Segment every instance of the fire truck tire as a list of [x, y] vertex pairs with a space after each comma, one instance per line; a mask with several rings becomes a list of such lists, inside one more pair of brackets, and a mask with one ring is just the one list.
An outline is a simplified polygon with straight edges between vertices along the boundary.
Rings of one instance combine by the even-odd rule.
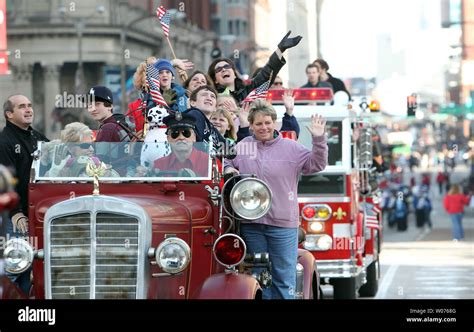
[[334, 299], [356, 299], [357, 297], [356, 286], [356, 279], [353, 277], [349, 278], [345, 278], [331, 279], [331, 282], [334, 288]]
[[367, 283], [360, 287], [359, 291], [359, 295], [362, 297], [372, 297], [376, 295], [378, 290], [379, 268], [379, 262], [380, 261], [376, 260], [369, 265], [367, 269]]

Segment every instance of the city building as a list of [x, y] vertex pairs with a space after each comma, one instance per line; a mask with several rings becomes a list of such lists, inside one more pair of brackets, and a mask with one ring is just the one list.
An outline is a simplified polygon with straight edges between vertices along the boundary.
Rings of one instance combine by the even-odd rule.
[[[2, 100], [12, 93], [20, 93], [30, 97], [34, 105], [36, 119], [34, 126], [51, 138], [55, 137], [65, 124], [74, 121], [82, 121], [94, 128], [95, 124], [88, 116], [86, 110], [72, 107], [57, 107], [57, 100], [65, 95], [86, 93], [89, 87], [100, 84], [108, 86], [114, 92], [114, 108], [116, 112], [123, 112], [121, 106], [132, 100], [134, 90], [130, 79], [139, 63], [152, 55], [161, 58], [172, 58], [172, 54], [155, 13], [160, 1], [144, 0], [82, 0], [77, 2], [58, 0], [36, 0], [34, 1], [7, 1], [7, 28], [10, 75], [0, 76], [0, 87]], [[172, 19], [170, 34], [170, 39], [177, 57], [191, 59], [197, 68], [207, 68], [211, 60], [212, 41], [215, 37], [213, 32], [205, 29], [209, 27], [205, 20], [198, 21], [199, 15], [189, 14], [195, 12], [171, 7]], [[127, 100], [123, 103], [120, 99], [122, 93], [121, 82], [122, 74], [126, 80]], [[5, 121], [2, 116], [0, 127]]]

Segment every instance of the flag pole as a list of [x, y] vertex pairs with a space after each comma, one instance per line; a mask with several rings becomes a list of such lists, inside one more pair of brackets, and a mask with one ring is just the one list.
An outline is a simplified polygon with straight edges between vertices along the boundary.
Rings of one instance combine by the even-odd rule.
[[[188, 79], [188, 76], [185, 70], [180, 69], [182, 68], [177, 68], [178, 70], [178, 72], [183, 83], [184, 82]], [[175, 60], [176, 59], [178, 58], [176, 56], [174, 50], [171, 43], [169, 39], [169, 37], [166, 37], [167, 42], [170, 47], [172, 54]]]

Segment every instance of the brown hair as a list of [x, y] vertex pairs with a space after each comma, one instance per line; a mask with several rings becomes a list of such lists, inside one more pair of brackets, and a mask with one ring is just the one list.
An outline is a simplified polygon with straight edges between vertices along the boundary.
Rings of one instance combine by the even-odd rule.
[[257, 113], [261, 113], [264, 115], [272, 116], [271, 117], [274, 123], [277, 119], [277, 115], [271, 103], [270, 103], [266, 100], [260, 99], [258, 99], [251, 103], [249, 113], [248, 119], [251, 125], [254, 121], [257, 114]]
[[318, 67], [318, 66], [313, 63], [312, 64], [308, 64], [306, 67], [305, 72], [307, 73], [309, 68], [316, 68], [318, 72], [320, 71]]
[[235, 132], [235, 128], [231, 113], [225, 109], [220, 108], [211, 114], [211, 119], [216, 116], [220, 116], [221, 115], [225, 117], [229, 125], [229, 127], [224, 135], [225, 138], [229, 138], [235, 141], [237, 140], [237, 137]]
[[327, 71], [328, 69], [329, 71], [329, 66], [327, 62], [325, 60], [321, 59], [317, 59], [312, 63], [315, 64], [319, 64], [321, 68], [322, 69]]
[[197, 96], [200, 91], [204, 90], [208, 90], [215, 94], [217, 100], [217, 96], [218, 94], [215, 88], [211, 86], [207, 85], [205, 86], [201, 86], [192, 92], [190, 96], [190, 101], [197, 101]]
[[219, 90], [223, 88], [216, 82], [216, 77], [215, 68], [218, 63], [223, 61], [227, 63], [232, 66], [232, 69], [235, 75], [235, 79], [234, 81], [236, 90], [240, 90], [241, 89], [245, 86], [243, 81], [239, 78], [240, 76], [233, 61], [231, 59], [227, 58], [216, 58], [211, 64], [208, 69], [208, 74], [217, 90]]
[[[206, 81], [206, 85], [210, 86], [214, 86], [214, 84], [209, 75], [201, 71], [197, 70], [193, 72], [183, 84], [183, 87], [189, 91], [188, 88], [191, 81], [196, 75], [201, 74], [205, 77]], [[192, 93], [192, 91], [191, 91], [188, 93]]]
[[133, 84], [135, 88], [139, 90], [143, 90], [145, 88], [146, 84], [146, 68], [148, 64], [152, 64], [156, 62], [157, 58], [153, 57], [149, 57], [138, 66], [134, 75], [134, 79]]
[[460, 194], [461, 192], [461, 190], [460, 185], [456, 184], [452, 184], [454, 185], [451, 185], [449, 192], [448, 190], [448, 195], [453, 195]]

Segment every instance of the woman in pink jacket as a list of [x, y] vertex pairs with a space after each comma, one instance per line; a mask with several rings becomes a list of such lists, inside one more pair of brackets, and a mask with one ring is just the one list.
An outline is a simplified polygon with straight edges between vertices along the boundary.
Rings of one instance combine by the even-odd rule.
[[444, 207], [448, 214], [450, 215], [452, 223], [452, 227], [453, 241], [463, 240], [464, 236], [464, 231], [462, 225], [462, 220], [464, 212], [464, 206], [470, 203], [470, 197], [463, 194], [459, 185], [457, 184], [453, 184], [444, 199]]
[[[326, 120], [319, 116], [313, 115], [308, 129], [312, 136], [312, 150], [309, 150], [299, 143], [289, 139], [284, 139], [280, 133], [274, 129], [277, 115], [271, 104], [263, 100], [257, 100], [251, 104], [248, 119], [254, 135], [246, 137], [236, 146], [237, 156], [232, 160], [226, 160], [224, 164], [226, 173], [254, 174], [260, 179], [267, 183], [273, 194], [271, 207], [267, 215], [250, 223], [241, 223], [241, 233], [247, 245], [249, 252], [268, 252], [272, 266], [272, 287], [263, 291], [263, 299], [289, 299], [294, 298], [296, 276], [297, 252], [297, 236], [299, 220], [299, 215], [297, 195], [297, 182], [300, 174], [310, 174], [321, 171], [326, 167], [328, 158], [328, 149], [325, 131]], [[255, 154], [248, 153], [250, 145], [256, 148]]]

